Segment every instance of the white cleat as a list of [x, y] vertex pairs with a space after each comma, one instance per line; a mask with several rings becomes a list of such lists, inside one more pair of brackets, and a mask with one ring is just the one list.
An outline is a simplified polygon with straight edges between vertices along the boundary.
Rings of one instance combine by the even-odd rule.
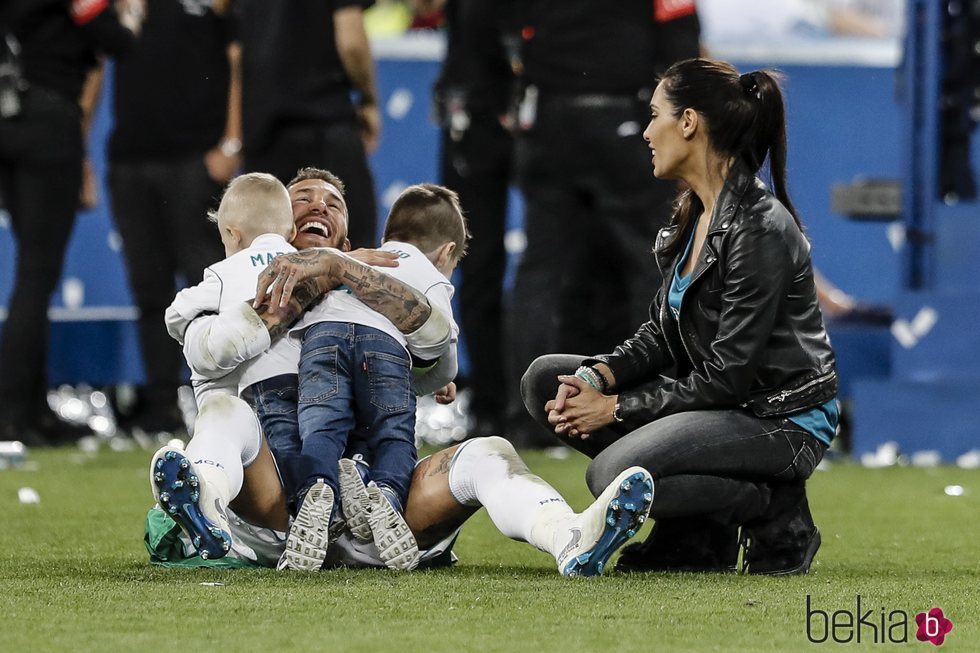
[[330, 540], [329, 527], [334, 501], [333, 490], [319, 479], [308, 491], [298, 512], [291, 525], [287, 539], [286, 546], [277, 566], [278, 570], [291, 569], [305, 571], [316, 571], [321, 568], [325, 559]]
[[369, 542], [373, 540], [373, 534], [368, 519], [371, 502], [367, 489], [356, 467], [356, 463], [350, 459], [339, 459], [339, 469], [340, 499], [348, 530], [356, 539], [362, 542]]
[[649, 473], [641, 467], [631, 467], [620, 474], [587, 509], [573, 518], [568, 525], [568, 542], [556, 557], [560, 572], [565, 576], [599, 576], [612, 554], [637, 533], [647, 517], [653, 500], [653, 482]]
[[401, 514], [396, 511], [378, 487], [370, 486], [365, 489], [369, 498], [366, 507], [367, 519], [377, 551], [381, 560], [390, 570], [411, 570], [417, 566], [420, 555], [416, 539]]

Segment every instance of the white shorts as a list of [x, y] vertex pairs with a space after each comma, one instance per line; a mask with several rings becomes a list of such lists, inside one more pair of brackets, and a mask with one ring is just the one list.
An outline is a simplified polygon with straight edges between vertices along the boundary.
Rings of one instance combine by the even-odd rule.
[[[228, 508], [227, 512], [232, 538], [232, 549], [225, 557], [240, 559], [259, 566], [275, 568], [285, 548], [287, 534], [276, 530], [255, 526], [245, 521]], [[372, 542], [362, 543], [345, 531], [328, 549], [324, 567], [369, 568], [373, 567], [384, 568], [385, 566]], [[457, 529], [451, 534], [428, 549], [420, 552], [419, 567], [449, 566], [459, 560], [451, 550], [459, 533]], [[188, 557], [196, 555], [189, 537], [181, 531], [181, 540]]]

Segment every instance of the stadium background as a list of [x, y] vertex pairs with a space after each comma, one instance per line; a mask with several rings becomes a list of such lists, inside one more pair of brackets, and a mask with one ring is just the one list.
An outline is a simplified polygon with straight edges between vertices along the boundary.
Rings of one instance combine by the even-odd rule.
[[[832, 210], [831, 188], [866, 179], [919, 180], [911, 158], [912, 140], [922, 129], [911, 112], [899, 41], [837, 38], [758, 43], [708, 43], [713, 55], [733, 61], [741, 70], [772, 66], [785, 73], [790, 148], [789, 177], [793, 196], [807, 227], [817, 268], [846, 291], [866, 301], [894, 306], [900, 324], [914, 327], [912, 340], [895, 338], [884, 328], [841, 326], [831, 331], [842, 371], [842, 396], [854, 402], [854, 452], [869, 455], [885, 441], [896, 441], [903, 451], [935, 450], [948, 461], [978, 446], [980, 434], [968, 416], [980, 407], [980, 375], [967, 362], [980, 356], [980, 341], [969, 326], [980, 316], [980, 298], [974, 285], [980, 230], [975, 202], [952, 207], [963, 215], [950, 228], [936, 228], [939, 251], [932, 262], [930, 283], [916, 292], [908, 291], [908, 257], [902, 231], [910, 218], [854, 221]], [[52, 303], [50, 378], [54, 384], [85, 382], [94, 385], [139, 382], [142, 378], [131, 300], [104, 187], [97, 208], [79, 214], [69, 248], [63, 277]], [[392, 200], [405, 185], [437, 178], [438, 132], [430, 117], [430, 91], [445, 47], [441, 34], [429, 32], [373, 41], [384, 116], [383, 140], [372, 160], [382, 220]], [[91, 136], [90, 154], [100, 178], [104, 178], [106, 137], [112, 125], [109, 73]], [[11, 291], [15, 251], [5, 214], [0, 210], [0, 319]], [[514, 259], [522, 245], [520, 196], [513, 191], [507, 245]]]
[[[456, 546], [462, 560], [454, 569], [405, 575], [349, 569], [304, 578], [272, 571], [163, 570], [147, 564], [139, 527], [151, 500], [146, 485], [146, 451], [82, 450], [73, 447], [32, 450], [25, 464], [0, 472], [0, 651], [113, 651], [227, 648], [250, 650], [378, 650], [587, 652], [638, 649], [665, 651], [814, 651], [814, 640], [830, 633], [810, 631], [809, 607], [846, 617], [859, 605], [874, 612], [897, 610], [908, 616], [940, 606], [955, 625], [942, 650], [977, 651], [980, 637], [978, 542], [978, 470], [893, 465], [875, 470], [834, 461], [810, 480], [810, 496], [825, 539], [810, 576], [770, 578], [729, 574], [609, 574], [598, 582], [558, 577], [550, 556], [500, 536], [482, 511], [469, 521]], [[790, 130], [790, 183], [813, 240], [815, 261], [830, 279], [864, 300], [892, 304], [905, 326], [903, 346], [886, 328], [838, 327], [832, 335], [840, 354], [846, 392], [856, 404], [857, 449], [869, 454], [887, 439], [900, 440], [903, 450], [938, 449], [947, 461], [980, 443], [975, 416], [980, 405], [977, 323], [980, 311], [980, 215], [975, 202], [948, 206], [929, 196], [922, 205], [935, 224], [929, 277], [921, 290], [908, 290], [909, 253], [901, 237], [906, 220], [852, 222], [831, 210], [831, 186], [863, 177], [899, 179], [927, 193], [933, 180], [915, 176], [935, 165], [934, 126], [914, 115], [897, 44], [836, 41], [799, 45], [710, 46], [716, 56], [732, 59], [741, 69], [775, 65], [787, 74]], [[81, 214], [75, 228], [63, 280], [52, 304], [52, 377], [53, 382], [130, 383], [141, 379], [129, 294], [103, 191], [100, 208]], [[385, 109], [384, 141], [373, 162], [382, 210], [402, 185], [436, 176], [436, 130], [429, 120], [429, 92], [443, 44], [431, 38], [374, 42]], [[560, 460], [527, 451], [527, 462], [580, 509], [592, 500], [583, 484], [584, 456]], [[15, 253], [4, 215], [0, 210], [0, 319], [9, 296]], [[112, 120], [103, 101], [91, 147], [99, 173], [104, 172], [104, 140]], [[836, 650], [835, 643], [854, 640], [853, 628], [841, 630], [817, 649]], [[518, 249], [520, 209], [514, 206], [509, 243]], [[866, 627], [864, 648], [892, 650]], [[931, 651], [931, 644], [916, 642], [913, 623], [908, 648]], [[934, 153], [918, 160], [913, 140]]]

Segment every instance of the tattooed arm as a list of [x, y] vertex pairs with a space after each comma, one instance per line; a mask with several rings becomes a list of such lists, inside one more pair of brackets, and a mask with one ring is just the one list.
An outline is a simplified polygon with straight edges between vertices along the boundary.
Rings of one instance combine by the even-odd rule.
[[[257, 292], [255, 300], [249, 301], [264, 324], [273, 340], [286, 331], [299, 317], [306, 310], [326, 292], [333, 287], [326, 287], [325, 280], [318, 276], [300, 281], [296, 281], [290, 297], [280, 309], [275, 308], [276, 304], [262, 292]], [[352, 258], [368, 265], [384, 267], [397, 267], [397, 255], [391, 252], [371, 249], [359, 249], [347, 254]], [[315, 270], [319, 269], [317, 261], [321, 257], [309, 256], [317, 250], [308, 250], [296, 253], [298, 259], [292, 263]], [[270, 265], [259, 277], [258, 289], [267, 288], [277, 280], [280, 272], [277, 266]]]
[[[272, 340], [286, 332], [307, 308], [311, 306], [323, 293], [316, 279], [308, 279], [297, 284], [285, 307], [279, 310], [273, 309], [269, 302], [265, 301], [254, 307], [254, 311], [265, 326]], [[246, 304], [251, 307], [254, 302], [250, 300]]]
[[316, 292], [313, 298], [342, 284], [346, 285], [356, 297], [369, 307], [387, 318], [404, 334], [417, 332], [427, 325], [433, 313], [428, 301], [423, 294], [407, 285], [337, 250], [329, 249], [311, 249], [277, 257], [260, 276], [256, 291], [255, 307], [265, 322], [267, 314], [283, 313], [281, 320], [294, 319], [297, 303], [302, 311], [304, 301], [313, 301], [308, 296]]

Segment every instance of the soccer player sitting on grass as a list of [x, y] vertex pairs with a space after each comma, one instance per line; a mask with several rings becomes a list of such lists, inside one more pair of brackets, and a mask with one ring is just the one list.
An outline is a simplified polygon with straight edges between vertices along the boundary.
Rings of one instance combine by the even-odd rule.
[[[273, 177], [259, 173], [244, 175], [231, 182], [217, 211], [210, 217], [217, 223], [228, 258], [206, 269], [202, 284], [180, 291], [166, 314], [170, 334], [183, 344], [193, 372], [192, 380], [199, 407], [199, 423], [207, 426], [226, 417], [227, 402], [210, 400], [213, 394], [233, 395], [248, 394], [264, 417], [263, 427], [275, 450], [299, 452], [301, 440], [296, 415], [297, 369], [300, 352], [295, 340], [279, 338], [274, 342], [249, 304], [261, 270], [279, 254], [296, 251], [286, 240], [297, 235], [290, 203], [294, 203], [301, 244], [332, 245], [348, 248], [343, 185], [327, 171], [305, 170], [290, 184], [294, 197]], [[196, 529], [195, 544], [204, 557], [216, 558], [229, 551], [231, 538], [221, 512], [214, 509], [216, 498], [226, 504], [237, 483], [207, 455], [196, 456], [193, 474], [188, 471], [190, 464], [173, 451], [161, 450], [154, 459], [152, 473], [157, 500], [188, 532]], [[284, 557], [283, 566], [320, 568], [326, 544], [315, 541], [328, 524], [332, 498], [318, 503], [319, 493], [298, 513], [290, 542], [292, 564]], [[364, 519], [368, 539], [383, 538], [396, 527], [399, 531], [398, 563], [412, 565], [418, 550], [405, 523], [392, 512], [387, 501], [375, 496], [364, 511], [380, 513], [373, 532]], [[345, 292], [334, 291], [318, 314], [324, 319], [346, 319], [352, 314], [363, 322], [370, 310], [357, 301], [353, 313]], [[294, 494], [297, 477], [311, 466], [281, 464], [287, 485]], [[455, 341], [456, 328], [434, 347], [412, 350], [436, 358]], [[313, 469], [332, 469], [336, 480], [337, 457], [332, 460], [313, 459]], [[383, 389], [391, 385], [383, 374], [378, 379], [373, 360], [368, 379]], [[409, 430], [411, 460], [406, 474], [410, 474], [414, 459], [414, 420]], [[315, 562], [309, 562], [306, 537], [318, 545]], [[309, 528], [310, 519], [317, 520], [325, 509], [324, 528]], [[441, 365], [435, 368], [455, 374], [455, 366]], [[381, 262], [398, 254], [381, 252]], [[298, 457], [308, 462], [318, 451]], [[357, 253], [372, 261], [380, 255]], [[364, 338], [374, 345], [379, 334]], [[175, 478], [175, 474], [188, 477], [187, 484]], [[211, 347], [212, 340], [223, 343], [220, 348]], [[352, 408], [345, 406], [340, 412], [353, 414]], [[411, 393], [406, 371], [405, 392]], [[249, 332], [249, 321], [260, 330]], [[440, 304], [449, 306], [449, 293]]]
[[[429, 565], [452, 562], [451, 547], [459, 527], [484, 504], [497, 528], [510, 538], [526, 541], [553, 555], [563, 575], [600, 574], [607, 559], [642, 525], [652, 500], [652, 481], [646, 472], [638, 468], [623, 471], [585, 512], [576, 514], [552, 487], [529, 471], [510, 444], [501, 438], [482, 438], [452, 447], [419, 462], [413, 474], [404, 516], [421, 549], [420, 564]], [[280, 470], [288, 470], [294, 455], [285, 447], [278, 447], [274, 459], [261, 427], [248, 405], [230, 393], [214, 396], [199, 416], [186, 453], [175, 447], [162, 447], [151, 464], [151, 482], [158, 499], [165, 492], [185, 492], [168, 506], [184, 518], [176, 525], [158, 508], [149, 511], [145, 541], [153, 562], [169, 565], [277, 565], [284, 551], [288, 516]], [[241, 343], [267, 343], [282, 333], [300, 311], [323, 291], [344, 282], [354, 294], [392, 321], [412, 345], [449, 341], [449, 319], [431, 307], [424, 295], [337, 250], [320, 249], [275, 258], [267, 275], [260, 275], [259, 298], [272, 283], [275, 289], [268, 303], [256, 312], [244, 303], [229, 305], [211, 314], [185, 315], [184, 351], [193, 370], [213, 374], [234, 366], [238, 357], [259, 355]], [[303, 246], [344, 243], [346, 209], [317, 213], [315, 219], [331, 226], [318, 237], [306, 232], [315, 207], [324, 203], [306, 196], [335, 186], [322, 180], [308, 179], [288, 186]], [[344, 533], [324, 565], [386, 566], [377, 547]], [[185, 488], [202, 485], [199, 470], [204, 466], [225, 477], [206, 500]], [[358, 478], [353, 478], [351, 497], [362, 501]], [[443, 396], [450, 400], [454, 389], [450, 383]], [[219, 324], [228, 320], [234, 328]]]

